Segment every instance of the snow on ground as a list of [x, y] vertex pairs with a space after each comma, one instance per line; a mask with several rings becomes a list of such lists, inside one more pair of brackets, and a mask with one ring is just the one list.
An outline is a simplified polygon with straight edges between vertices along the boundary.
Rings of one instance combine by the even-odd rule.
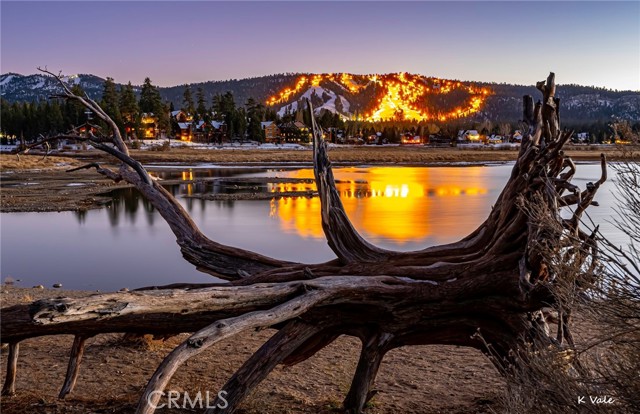
[[12, 152], [16, 150], [17, 149], [17, 145], [0, 145], [0, 152]]
[[[220, 144], [212, 144], [182, 141], [178, 140], [171, 140], [170, 144], [172, 148], [179, 148], [183, 147], [213, 150], [274, 150], [308, 150], [312, 147], [298, 144], [289, 143], [279, 144], [266, 143], [262, 144], [254, 141], [238, 142]], [[163, 145], [166, 140], [145, 140], [142, 144], [141, 149], [146, 150]]]
[[492, 144], [476, 143], [462, 144], [458, 143], [457, 147], [462, 150], [479, 150], [490, 149], [499, 150], [512, 149], [516, 149], [520, 148], [520, 143], [512, 143]]

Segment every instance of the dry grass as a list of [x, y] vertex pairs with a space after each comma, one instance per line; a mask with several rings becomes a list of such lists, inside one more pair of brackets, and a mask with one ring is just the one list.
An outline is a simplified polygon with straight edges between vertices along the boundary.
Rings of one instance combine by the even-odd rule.
[[68, 169], [74, 166], [80, 165], [79, 161], [75, 159], [67, 157], [52, 156], [44, 157], [41, 155], [22, 155], [18, 156], [11, 154], [0, 154], [0, 171], [7, 171], [46, 170], [63, 170]]
[[[573, 267], [562, 253], [567, 251], [550, 245], [548, 253], [553, 270], [551, 274], [560, 275], [568, 283], [553, 283], [556, 310], [569, 309], [581, 320], [574, 331], [575, 347], [560, 346], [547, 342], [522, 350], [508, 375], [507, 391], [502, 404], [506, 412], [516, 414], [527, 412], [546, 413], [636, 413], [640, 404], [640, 263], [637, 247], [632, 243], [640, 241], [640, 169], [633, 160], [614, 167], [619, 174], [617, 184], [621, 194], [618, 198], [620, 215], [613, 219], [620, 231], [628, 236], [631, 242], [627, 247], [620, 247], [601, 239], [595, 268], [578, 263]], [[571, 361], [565, 360], [559, 367], [559, 356], [572, 355]], [[582, 249], [578, 243], [567, 248], [577, 251]], [[580, 282], [588, 290], [576, 289], [576, 282]], [[546, 232], [553, 234], [554, 230], [547, 226]], [[553, 254], [564, 260], [553, 260]]]

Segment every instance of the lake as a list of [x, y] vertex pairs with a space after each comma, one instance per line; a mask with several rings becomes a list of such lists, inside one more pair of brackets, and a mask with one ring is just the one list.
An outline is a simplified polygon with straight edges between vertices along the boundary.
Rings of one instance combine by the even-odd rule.
[[[62, 284], [65, 289], [112, 290], [178, 282], [211, 282], [217, 279], [199, 272], [182, 258], [173, 235], [159, 214], [131, 188], [113, 192], [113, 202], [104, 209], [81, 212], [41, 213], [1, 213], [1, 278], [19, 279], [18, 286]], [[486, 217], [510, 174], [512, 164], [484, 166], [385, 167], [373, 166], [335, 168], [334, 172], [343, 204], [354, 225], [366, 239], [383, 248], [408, 251], [458, 240], [473, 231]], [[240, 247], [282, 259], [314, 263], [335, 258], [325, 241], [320, 222], [320, 203], [318, 197], [289, 197], [255, 200], [214, 201], [182, 197], [198, 193], [215, 194], [241, 192], [267, 193], [313, 190], [313, 172], [310, 168], [275, 167], [255, 168], [167, 168], [152, 166], [148, 169], [160, 177], [186, 180], [205, 179], [204, 182], [174, 185], [171, 189], [207, 236], [219, 242]], [[620, 244], [625, 242], [624, 236], [609, 222], [614, 214], [615, 200], [612, 194], [614, 175], [610, 170], [609, 178], [596, 197], [601, 207], [591, 207], [588, 212], [607, 237]], [[587, 182], [598, 180], [600, 172], [599, 164], [580, 164], [573, 182], [583, 188]], [[296, 179], [292, 184], [283, 178]]]

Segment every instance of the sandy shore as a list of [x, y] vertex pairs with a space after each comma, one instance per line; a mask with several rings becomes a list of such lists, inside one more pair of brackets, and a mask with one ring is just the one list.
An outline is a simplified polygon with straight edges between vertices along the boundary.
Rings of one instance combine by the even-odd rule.
[[[118, 334], [96, 336], [88, 341], [76, 388], [63, 402], [56, 399], [64, 378], [68, 356], [73, 338], [69, 336], [55, 336], [26, 340], [21, 343], [15, 396], [1, 398], [2, 413], [133, 413], [142, 389], [164, 356], [188, 335], [181, 335], [165, 341], [155, 341], [147, 348], [120, 344]], [[386, 355], [374, 388], [380, 390], [370, 405], [369, 414], [394, 413], [488, 413], [499, 410], [499, 401], [504, 385], [495, 368], [479, 351], [451, 346], [416, 346], [395, 350]], [[290, 413], [337, 413], [349, 386], [356, 365], [360, 343], [354, 338], [342, 337], [309, 360], [295, 366], [276, 368], [244, 404], [240, 412], [245, 414]], [[215, 395], [232, 374], [274, 331], [267, 330], [259, 332], [247, 332], [223, 342], [189, 361], [170, 382], [168, 389], [192, 393], [208, 390]], [[23, 288], [3, 285], [0, 296], [3, 307], [47, 297], [87, 295], [91, 292]], [[4, 381], [7, 350], [3, 349], [0, 381]], [[194, 410], [157, 410], [161, 413], [190, 413]]]

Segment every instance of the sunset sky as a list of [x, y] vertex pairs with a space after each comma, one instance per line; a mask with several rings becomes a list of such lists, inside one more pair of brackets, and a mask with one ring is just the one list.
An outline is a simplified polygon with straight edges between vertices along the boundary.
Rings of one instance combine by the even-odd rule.
[[381, 73], [405, 71], [424, 75], [465, 80], [531, 84], [555, 70], [558, 82], [600, 86], [616, 89], [640, 90], [640, 2], [622, 2], [400, 2], [176, 2], [111, 2], [80, 1], [70, 2], [4, 1], [0, 3], [1, 21], [1, 72], [35, 73], [37, 65], [65, 73], [91, 73], [102, 77], [111, 76], [118, 82], [140, 84], [147, 75], [156, 85], [171, 86], [186, 83], [266, 75], [287, 72], [324, 72]]

